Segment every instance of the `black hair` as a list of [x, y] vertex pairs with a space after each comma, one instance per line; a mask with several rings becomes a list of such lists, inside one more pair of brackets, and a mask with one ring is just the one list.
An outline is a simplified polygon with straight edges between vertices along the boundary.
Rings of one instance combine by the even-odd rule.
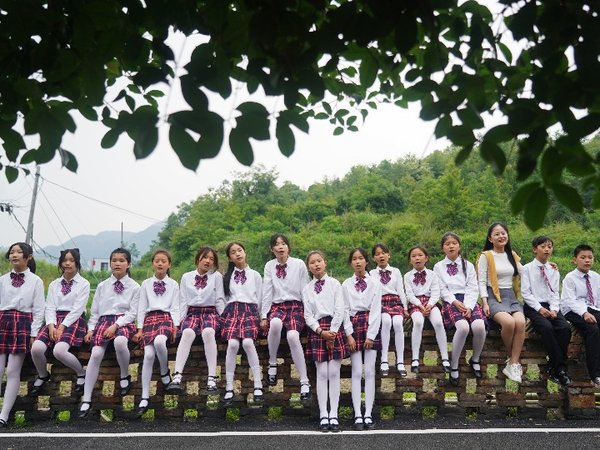
[[532, 243], [532, 247], [535, 248], [549, 241], [552, 246], [554, 245], [554, 244], [551, 238], [545, 235], [540, 235], [542, 236], [537, 236], [533, 238]]
[[[276, 245], [279, 238], [288, 246], [289, 252], [291, 252], [291, 248], [289, 240], [286, 235], [279, 233], [275, 233], [277, 234], [273, 234], [270, 238], [270, 250], [272, 250], [275, 245]], [[274, 253], [272, 257], [275, 257]]]
[[[231, 277], [235, 268], [235, 264], [230, 260], [229, 261], [228, 266], [226, 271], [223, 277], [223, 281], [224, 293], [227, 297], [231, 295], [230, 289], [230, 285]], [[229, 259], [229, 253], [233, 245], [237, 245], [241, 247], [245, 251], [244, 245], [239, 242], [235, 241], [228, 244], [226, 248], [225, 253]]]
[[504, 223], [500, 222], [493, 222], [488, 229], [485, 243], [482, 251], [493, 250], [493, 245], [490, 241], [491, 234], [493, 229], [498, 226], [502, 227], [505, 231], [508, 237], [507, 242], [505, 246], [505, 251], [507, 255], [509, 261], [514, 269], [513, 276], [518, 276], [518, 270], [517, 265], [515, 260], [510, 242], [509, 232], [507, 227]]
[[78, 271], [82, 270], [81, 269], [81, 261], [80, 252], [78, 248], [73, 248], [69, 249], [61, 250], [58, 262], [58, 267], [61, 273], [65, 273], [62, 267], [67, 255], [70, 254], [73, 258]]
[[427, 257], [429, 257], [429, 254], [427, 250], [423, 246], [417, 245], [410, 248], [407, 254], [407, 258], [410, 265], [410, 262], [411, 254], [414, 250], [418, 249], [422, 251], [425, 255]]
[[[172, 262], [172, 258], [170, 253], [165, 249], [158, 249], [153, 252], [153, 254], [151, 259], [152, 263], [157, 255], [161, 254], [166, 256], [170, 265]], [[167, 275], [170, 276], [170, 268], [168, 268], [166, 272]]]
[[348, 259], [349, 266], [352, 262], [352, 260], [354, 253], [358, 251], [363, 257], [366, 261], [366, 265], [365, 269], [367, 270], [370, 263], [370, 260], [368, 254], [364, 248], [360, 247], [354, 247], [350, 252]]
[[195, 265], [197, 266], [200, 260], [207, 256], [208, 254], [212, 252], [214, 259], [214, 270], [218, 270], [219, 264], [217, 251], [212, 248], [208, 246], [204, 246], [199, 248], [196, 254], [195, 259]]
[[585, 244], [581, 244], [576, 247], [575, 248], [573, 252], [573, 256], [576, 257], [583, 251], [591, 251], [592, 253], [594, 252], [592, 247], [589, 245]]
[[35, 260], [33, 256], [33, 250], [32, 246], [24, 242], [18, 242], [11, 245], [5, 255], [6, 259], [9, 260], [10, 254], [11, 249], [15, 246], [19, 246], [23, 253], [23, 257], [27, 259], [27, 266], [32, 273], [35, 273], [36, 269], [36, 264]]
[[[124, 248], [120, 247], [112, 251], [110, 255], [109, 260], [110, 262], [112, 259], [113, 255], [118, 254], [124, 254], [127, 262], [130, 266], [131, 264], [131, 260], [132, 260], [130, 251]], [[129, 277], [130, 275], [130, 269], [131, 268], [127, 267], [126, 272]]]
[[447, 232], [442, 236], [441, 241], [441, 247], [443, 252], [443, 247], [445, 242], [449, 239], [451, 238], [455, 239], [458, 243], [460, 248], [458, 253], [461, 258], [461, 265], [463, 273], [466, 279], [467, 273], [467, 269], [466, 264], [465, 257], [462, 253], [462, 244], [459, 236], [456, 234], [452, 232]]
[[379, 242], [381, 243], [377, 243], [372, 247], [371, 252], [371, 254], [374, 258], [377, 249], [379, 248], [385, 253], [389, 254], [390, 252], [388, 246], [383, 243]]

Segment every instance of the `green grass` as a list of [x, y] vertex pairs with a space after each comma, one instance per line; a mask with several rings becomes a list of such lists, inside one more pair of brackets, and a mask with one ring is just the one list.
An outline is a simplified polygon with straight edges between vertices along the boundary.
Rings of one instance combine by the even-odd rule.
[[518, 414], [518, 407], [507, 407], [507, 409], [506, 414], [507, 418], [516, 418]]
[[387, 420], [394, 419], [395, 415], [395, 407], [393, 406], [382, 406], [380, 410], [380, 418], [383, 420]]
[[231, 423], [236, 422], [240, 420], [240, 412], [239, 408], [227, 408], [225, 417], [226, 421]]
[[437, 417], [438, 413], [438, 408], [433, 406], [426, 406], [428, 407], [423, 407], [422, 412], [422, 418], [428, 420], [434, 419]]
[[354, 417], [353, 414], [353, 408], [349, 406], [341, 406], [339, 409], [339, 418], [342, 419], [351, 419]]
[[189, 408], [191, 409], [186, 409], [184, 412], [184, 420], [197, 419], [199, 416], [198, 411], [197, 409], [193, 409]]
[[55, 415], [56, 420], [63, 422], [67, 422], [69, 421], [71, 416], [71, 412], [67, 410], [63, 410], [65, 411], [60, 411]]
[[281, 407], [269, 407], [268, 410], [267, 416], [269, 421], [280, 421], [283, 417], [283, 408]]

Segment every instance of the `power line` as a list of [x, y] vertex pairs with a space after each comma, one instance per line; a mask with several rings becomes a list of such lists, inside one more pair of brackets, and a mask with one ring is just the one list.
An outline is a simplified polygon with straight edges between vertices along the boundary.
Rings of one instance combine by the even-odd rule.
[[106, 202], [86, 195], [79, 192], [63, 186], [45, 178], [42, 176], [41, 178], [45, 181], [51, 184], [61, 188], [65, 190], [78, 195], [92, 201], [123, 211], [128, 213], [154, 222], [158, 222], [162, 223], [166, 221], [141, 214]]

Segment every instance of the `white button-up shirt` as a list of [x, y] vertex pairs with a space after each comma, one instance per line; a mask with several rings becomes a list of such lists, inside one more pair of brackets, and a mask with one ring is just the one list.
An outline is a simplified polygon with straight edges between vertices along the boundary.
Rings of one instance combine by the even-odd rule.
[[0, 311], [15, 310], [23, 312], [32, 313], [31, 336], [36, 337], [42, 325], [44, 318], [45, 303], [44, 298], [44, 287], [42, 279], [33, 273], [28, 268], [24, 272], [24, 284], [17, 288], [12, 286], [10, 274], [12, 271], [0, 277]]
[[347, 314], [346, 319], [345, 329], [352, 330], [349, 334], [353, 333], [352, 325], [349, 319], [354, 316], [360, 311], [369, 311], [369, 324], [367, 332], [367, 338], [373, 340], [377, 337], [381, 323], [381, 283], [366, 274], [364, 280], [367, 286], [364, 291], [357, 290], [355, 286], [360, 279], [355, 275], [345, 280], [342, 285]]
[[[468, 308], [473, 310], [477, 302], [479, 295], [476, 272], [473, 264], [465, 260], [466, 274], [464, 273], [462, 264], [463, 260], [462, 256], [458, 256], [456, 260], [452, 261], [447, 257], [435, 264], [433, 270], [439, 279], [440, 289], [440, 293], [443, 301], [452, 304], [456, 299], [455, 294], [464, 294], [464, 300], [461, 302]], [[448, 272], [448, 265], [453, 263], [457, 264], [458, 273], [452, 276]]]
[[[378, 267], [370, 271], [369, 275], [374, 280], [378, 280], [381, 285], [381, 295], [398, 295], [405, 309], [407, 308], [407, 303], [402, 274], [398, 268], [387, 265], [385, 268]], [[390, 270], [390, 281], [386, 284], [382, 284], [380, 272], [384, 270]]]
[[56, 312], [59, 311], [68, 312], [63, 321], [62, 324], [67, 328], [77, 321], [81, 315], [85, 312], [90, 292], [90, 283], [78, 273], [72, 279], [73, 283], [70, 292], [65, 295], [62, 292], [62, 281], [65, 277], [61, 277], [52, 281], [48, 288], [45, 311], [45, 318], [46, 324], [57, 325]]
[[246, 266], [245, 271], [246, 281], [243, 283], [236, 283], [234, 279], [236, 271], [240, 271], [237, 268], [232, 272], [229, 286], [230, 290], [230, 296], [226, 298], [226, 304], [236, 302], [258, 304], [259, 315], [261, 310], [262, 290], [262, 279], [259, 273], [248, 266]]
[[324, 317], [332, 317], [330, 331], [337, 332], [344, 322], [345, 310], [344, 296], [341, 285], [337, 279], [324, 275], [322, 279], [324, 283], [319, 294], [315, 290], [315, 284], [318, 280], [314, 278], [303, 288], [304, 316], [306, 325], [316, 332], [319, 326], [319, 320]]
[[586, 312], [588, 307], [600, 312], [600, 274], [590, 270], [588, 273], [594, 299], [594, 304], [590, 304], [588, 297], [588, 292], [586, 283], [585, 274], [577, 269], [575, 269], [567, 274], [563, 280], [561, 296], [561, 310], [564, 315], [571, 311], [581, 316]]
[[425, 268], [426, 276], [426, 281], [424, 285], [419, 284], [417, 285], [413, 282], [415, 274], [418, 272], [414, 269], [413, 269], [404, 275], [404, 282], [407, 299], [409, 302], [420, 307], [421, 303], [417, 296], [429, 296], [430, 298], [427, 304], [433, 306], [440, 300], [440, 285], [438, 277], [432, 270]]
[[272, 259], [265, 264], [263, 278], [262, 317], [266, 318], [270, 310], [272, 304], [278, 304], [287, 301], [302, 301], [302, 290], [309, 281], [308, 272], [303, 261], [297, 258], [288, 257], [285, 270], [286, 274], [285, 278], [277, 278], [277, 268], [278, 263], [277, 259]]
[[120, 293], [114, 292], [114, 284], [118, 279], [112, 275], [110, 277], [98, 284], [92, 303], [90, 318], [88, 322], [88, 330], [93, 331], [98, 322], [99, 318], [106, 315], [121, 315], [116, 322], [119, 327], [132, 323], [136, 320], [139, 296], [138, 291], [141, 286], [127, 275], [119, 279], [124, 286], [124, 291]]
[[[148, 313], [154, 311], [161, 311], [170, 313], [174, 326], [178, 327], [180, 323], [179, 300], [179, 284], [167, 275], [162, 281], [154, 276], [143, 281], [138, 292], [139, 298], [138, 304], [137, 323], [139, 328], [143, 327], [145, 316]], [[163, 281], [165, 284], [165, 292], [161, 295], [157, 295], [154, 290], [154, 282]]]
[[[524, 301], [527, 305], [537, 311], [542, 307], [541, 303], [547, 303], [552, 311], [560, 312], [560, 294], [559, 296], [560, 276], [559, 271], [548, 264], [543, 264], [536, 259], [524, 265], [521, 274], [521, 294]], [[544, 272], [546, 275], [548, 282], [542, 277], [541, 267], [544, 267]]]
[[217, 271], [211, 271], [206, 273], [207, 277], [206, 285], [203, 289], [195, 286], [196, 280], [195, 276], [203, 276], [196, 270], [185, 273], [182, 277], [180, 285], [180, 303], [181, 321], [187, 316], [189, 306], [198, 307], [215, 307], [219, 315], [223, 312], [225, 305], [225, 297], [223, 287], [223, 277], [221, 273]]

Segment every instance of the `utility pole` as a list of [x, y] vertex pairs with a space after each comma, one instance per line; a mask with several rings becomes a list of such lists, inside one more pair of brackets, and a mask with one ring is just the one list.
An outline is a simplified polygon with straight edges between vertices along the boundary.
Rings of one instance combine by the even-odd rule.
[[36, 203], [39, 180], [40, 174], [40, 166], [37, 166], [36, 171], [34, 182], [32, 197], [27, 227], [26, 234], [25, 242], [30, 245], [32, 245], [33, 237], [33, 224], [35, 208]]
[[124, 246], [123, 233], [124, 235], [123, 226], [123, 222], [121, 222], [121, 248], [125, 247]]

